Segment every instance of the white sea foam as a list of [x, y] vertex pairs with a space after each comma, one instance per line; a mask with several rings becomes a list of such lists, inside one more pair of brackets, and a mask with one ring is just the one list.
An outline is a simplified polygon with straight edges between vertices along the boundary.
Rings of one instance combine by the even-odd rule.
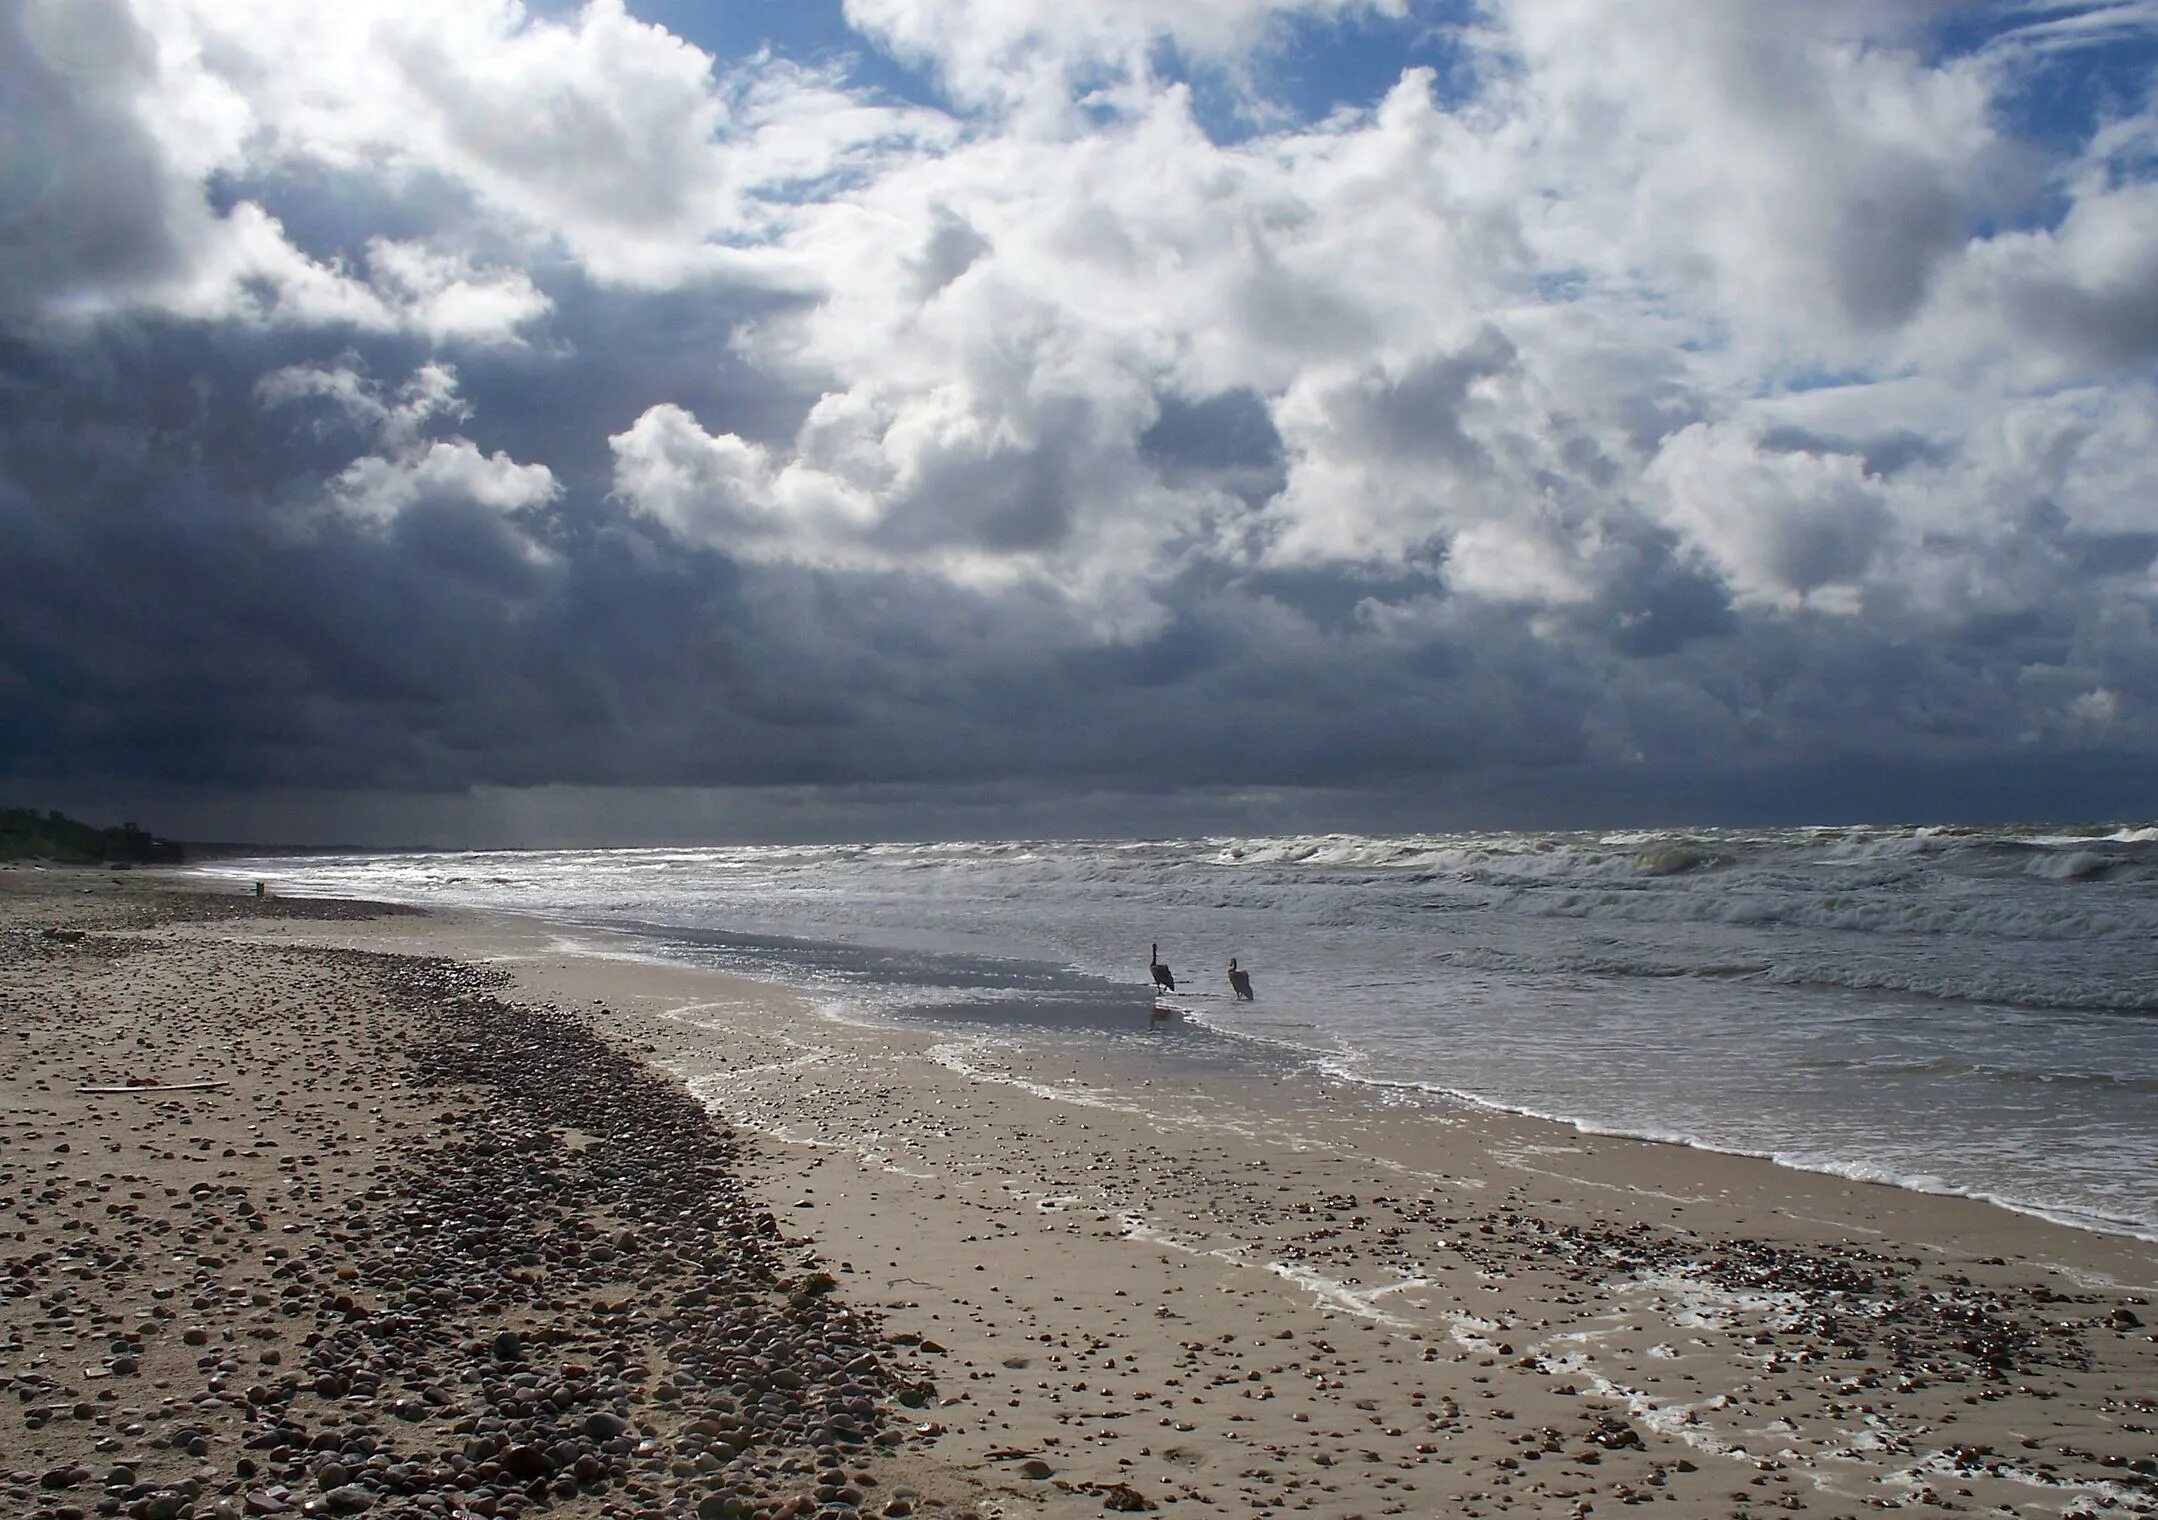
[[1398, 1328], [1410, 1328], [1414, 1322], [1378, 1309], [1379, 1298], [1427, 1285], [1426, 1278], [1407, 1278], [1374, 1287], [1356, 1286], [1319, 1272], [1305, 1264], [1267, 1256], [1238, 1244], [1224, 1244], [1193, 1237], [1158, 1224], [1141, 1215], [1127, 1212], [1121, 1220], [1121, 1232], [1130, 1239], [1273, 1274], [1307, 1292], [1321, 1307]]

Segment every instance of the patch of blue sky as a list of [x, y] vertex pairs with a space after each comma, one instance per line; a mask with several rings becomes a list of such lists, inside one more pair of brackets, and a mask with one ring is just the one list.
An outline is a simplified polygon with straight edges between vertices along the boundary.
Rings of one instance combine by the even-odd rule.
[[1151, 61], [1157, 76], [1184, 83], [1190, 90], [1195, 120], [1213, 141], [1227, 145], [1288, 126], [1323, 120], [1342, 111], [1365, 111], [1376, 105], [1411, 68], [1431, 69], [1436, 93], [1442, 103], [1462, 102], [1472, 95], [1477, 81], [1461, 28], [1474, 19], [1475, 7], [1466, 0], [1412, 0], [1405, 15], [1397, 17], [1356, 9], [1337, 16], [1297, 15], [1279, 20], [1268, 46], [1242, 74], [1194, 63], [1166, 39], [1156, 45]]
[[1796, 394], [1870, 387], [1884, 378], [1875, 371], [1863, 369], [1837, 369], [1812, 365], [1800, 365], [1781, 369], [1764, 378], [1758, 392], [1763, 395]]
[[1974, 55], [1984, 57], [1999, 69], [2001, 89], [1995, 103], [2000, 124], [2007, 134], [2055, 153], [2071, 153], [2107, 122], [2148, 109], [2158, 72], [2158, 5], [2149, 0], [2018, 0], [1963, 9], [1943, 22], [1928, 55], [1936, 64]]
[[[2026, 13], [2023, 26], [1999, 30], [1965, 43], [1991, 53], [2002, 66], [2001, 88], [1995, 99], [1996, 121], [2003, 134], [2041, 150], [2062, 175], [2079, 173], [2084, 152], [2109, 125], [2151, 110], [2158, 73], [2158, 6], [2050, 6], [2035, 20]], [[2056, 228], [2075, 202], [2066, 182], [2057, 182], [2006, 217], [1980, 217], [1970, 231], [1977, 238]], [[2145, 182], [2158, 174], [2148, 136], [2130, 135], [2108, 154], [2106, 170], [2117, 183]], [[2055, 27], [2050, 23], [2078, 19], [2091, 23], [2081, 27]]]
[[[2106, 124], [2138, 113], [2150, 107], [2153, 80], [2158, 78], [2158, 36], [2088, 48], [2074, 55], [2046, 54], [1997, 99], [2004, 129], [2053, 153], [2071, 154]], [[2152, 168], [2147, 160], [2141, 167], [2146, 173]]]
[[1475, 93], [1478, 81], [1464, 29], [1478, 22], [1478, 7], [1464, 0], [1411, 0], [1405, 15], [1395, 18], [1355, 10], [1333, 19], [1317, 16], [1291, 17], [1282, 24], [1282, 35], [1265, 68], [1270, 93], [1307, 119], [1320, 119], [1340, 109], [1364, 109], [1378, 102], [1409, 68], [1431, 68], [1438, 99], [1445, 104], [1465, 103]]
[[[933, 77], [876, 46], [849, 26], [839, 0], [633, 0], [633, 13], [712, 55], [720, 68], [764, 52], [802, 66], [837, 69], [852, 86], [891, 99], [952, 111], [953, 107]], [[554, 8], [567, 12], [580, 8], [569, 0], [553, 0]]]

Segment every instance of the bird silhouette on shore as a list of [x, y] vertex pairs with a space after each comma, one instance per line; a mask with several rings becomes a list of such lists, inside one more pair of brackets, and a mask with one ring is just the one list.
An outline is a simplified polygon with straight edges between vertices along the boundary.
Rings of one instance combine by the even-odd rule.
[[1228, 977], [1234, 996], [1239, 1000], [1253, 1000], [1254, 996], [1249, 971], [1239, 970], [1237, 959], [1231, 958], [1228, 967]]
[[1158, 943], [1154, 943], [1150, 950], [1150, 976], [1155, 987], [1159, 990], [1174, 992], [1176, 985], [1172, 970], [1160, 961]]

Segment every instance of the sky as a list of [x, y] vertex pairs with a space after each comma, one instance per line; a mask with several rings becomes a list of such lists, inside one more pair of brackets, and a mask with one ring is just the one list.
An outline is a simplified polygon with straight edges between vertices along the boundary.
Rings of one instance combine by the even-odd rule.
[[0, 802], [127, 816], [186, 837], [389, 844], [2127, 818], [2158, 816], [2158, 0], [534, 0], [0, 0]]

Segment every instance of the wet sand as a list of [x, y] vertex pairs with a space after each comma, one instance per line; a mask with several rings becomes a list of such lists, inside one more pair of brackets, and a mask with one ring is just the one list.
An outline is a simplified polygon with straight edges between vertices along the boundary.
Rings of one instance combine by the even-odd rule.
[[[454, 916], [227, 918], [124, 927], [148, 884], [89, 875], [94, 893], [0, 892], [19, 934], [6, 963], [6, 1187], [0, 1268], [40, 1290], [4, 1301], [16, 1406], [0, 1416], [8, 1464], [35, 1504], [91, 1506], [106, 1487], [36, 1488], [43, 1474], [130, 1457], [164, 1483], [187, 1464], [127, 1433], [201, 1370], [186, 1358], [161, 1364], [170, 1392], [143, 1383], [181, 1318], [252, 1353], [278, 1263], [251, 1250], [269, 1237], [365, 1287], [418, 1222], [394, 1209], [372, 1217], [369, 1251], [335, 1238], [344, 1202], [415, 1196], [413, 1142], [535, 1101], [485, 1064], [430, 1085], [394, 1031], [437, 1010], [353, 1007], [351, 985], [290, 986], [253, 1013], [212, 988], [319, 967], [317, 947], [448, 958], [507, 976], [506, 985], [450, 992], [501, 1009], [465, 1037], [493, 1049], [526, 1017], [601, 1039], [701, 1103], [717, 1146], [707, 1164], [740, 1189], [719, 1216], [753, 1238], [737, 1334], [804, 1289], [860, 1341], [859, 1370], [817, 1397], [868, 1408], [844, 1464], [820, 1427], [775, 1428], [762, 1457], [713, 1484], [673, 1474], [686, 1422], [650, 1396], [666, 1352], [712, 1308], [615, 1235], [622, 1326], [673, 1325], [646, 1347], [642, 1401], [625, 1365], [599, 1378], [637, 1437], [619, 1475], [543, 1501], [562, 1513], [690, 1513], [725, 1488], [750, 1512], [1004, 1514], [1577, 1515], [1653, 1503], [1674, 1514], [2158, 1514], [2158, 1247], [2059, 1227], [1993, 1208], [1424, 1102], [1389, 1105], [1319, 1080], [1208, 1058], [1175, 1028], [1121, 1043], [1113, 1056], [1027, 1057], [994, 1034], [840, 1024], [773, 989], [690, 968], [596, 954], [607, 942], [525, 921]], [[138, 1334], [137, 1370], [111, 1375], [105, 1325], [52, 1314], [64, 1251], [123, 1231], [104, 1210], [123, 1170], [137, 1191], [241, 1181], [266, 1229], [247, 1233], [228, 1202], [214, 1285], [197, 1255], [144, 1250], [104, 1312]], [[532, 1200], [569, 1218], [605, 1210], [621, 1183], [559, 1162], [616, 1144], [536, 1113], [511, 1128], [553, 1160]], [[235, 1087], [147, 1101], [62, 1091], [154, 1048], [128, 1075], [225, 1075]], [[129, 939], [154, 946], [76, 964], [41, 935], [62, 913], [114, 920], [64, 954]], [[594, 1360], [610, 1333], [565, 1293], [543, 1318]], [[398, 1430], [389, 1379], [329, 1411]], [[160, 1281], [187, 1296], [176, 1320], [117, 1312]], [[288, 1360], [323, 1326], [313, 1299], [284, 1325]], [[285, 1083], [276, 1127], [241, 1082]], [[70, 1370], [72, 1403], [21, 1379]], [[192, 998], [189, 1043], [165, 1047], [179, 1002]], [[284, 1484], [293, 1504], [326, 1498], [319, 1481]], [[87, 1045], [79, 1011], [103, 1008]]]

